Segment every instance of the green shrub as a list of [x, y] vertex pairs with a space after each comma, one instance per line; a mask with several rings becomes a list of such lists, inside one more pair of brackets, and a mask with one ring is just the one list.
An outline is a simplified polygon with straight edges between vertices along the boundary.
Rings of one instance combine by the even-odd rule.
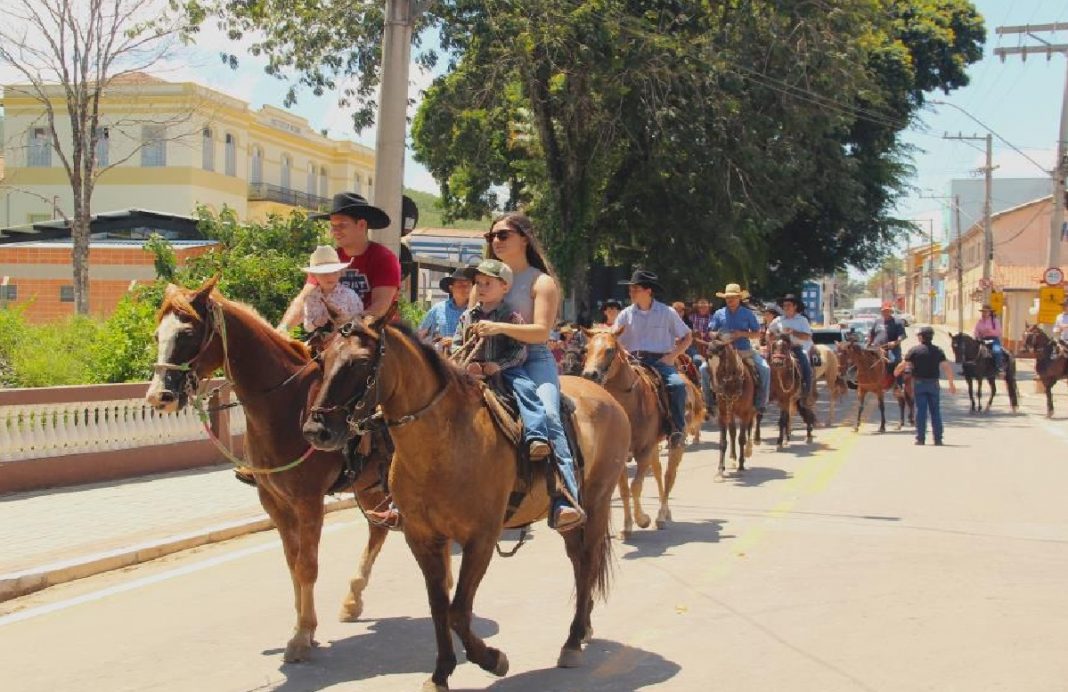
[[154, 335], [155, 317], [162, 295], [159, 285], [153, 285], [126, 296], [121, 300], [114, 313], [100, 325], [96, 338], [87, 348], [89, 365], [88, 370], [91, 381], [98, 383], [116, 383], [148, 380], [152, 375], [152, 367], [157, 352]]
[[7, 386], [22, 387], [39, 387], [83, 384], [90, 382], [88, 353], [90, 345], [97, 339], [101, 324], [92, 317], [73, 316], [60, 322], [38, 325], [26, 324], [23, 320], [20, 334], [5, 345], [12, 349], [7, 356], [11, 370]]

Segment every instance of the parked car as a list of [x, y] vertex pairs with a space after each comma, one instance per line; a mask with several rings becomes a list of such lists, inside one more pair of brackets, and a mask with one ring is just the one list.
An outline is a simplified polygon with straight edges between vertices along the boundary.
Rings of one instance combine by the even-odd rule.
[[845, 330], [847, 334], [854, 334], [858, 339], [866, 340], [867, 337], [875, 323], [877, 318], [873, 317], [865, 317], [849, 320], [846, 324]]
[[836, 321], [840, 323], [843, 323], [853, 318], [853, 314], [851, 310], [847, 309], [840, 309], [833, 312], [833, 316]]
[[832, 346], [837, 343], [845, 339], [845, 331], [839, 326], [826, 326], [813, 328], [812, 337], [813, 344], [820, 344]]

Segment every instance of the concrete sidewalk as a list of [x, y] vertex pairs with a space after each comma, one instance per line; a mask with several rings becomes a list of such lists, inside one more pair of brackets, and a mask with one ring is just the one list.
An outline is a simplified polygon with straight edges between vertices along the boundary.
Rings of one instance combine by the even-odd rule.
[[[76, 487], [0, 496], [0, 584], [0, 601], [56, 584], [138, 563], [182, 550], [273, 527], [261, 508], [256, 490], [235, 480], [229, 465]], [[328, 498], [328, 511], [355, 506], [352, 498]]]

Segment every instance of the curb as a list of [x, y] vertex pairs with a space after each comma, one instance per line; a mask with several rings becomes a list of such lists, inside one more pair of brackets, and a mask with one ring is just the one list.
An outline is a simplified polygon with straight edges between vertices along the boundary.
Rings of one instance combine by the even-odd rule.
[[[265, 513], [255, 517], [229, 522], [182, 534], [178, 534], [146, 542], [99, 553], [89, 554], [20, 571], [0, 575], [0, 603], [53, 586], [109, 571], [139, 564], [181, 551], [209, 544], [223, 542], [240, 536], [273, 529], [275, 524]], [[325, 513], [356, 507], [355, 499], [351, 497], [325, 503]]]

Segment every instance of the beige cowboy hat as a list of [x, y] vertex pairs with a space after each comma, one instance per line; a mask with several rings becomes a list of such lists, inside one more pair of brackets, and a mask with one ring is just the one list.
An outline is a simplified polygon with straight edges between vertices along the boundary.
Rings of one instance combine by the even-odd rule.
[[324, 274], [337, 272], [348, 268], [350, 263], [341, 261], [335, 248], [324, 245], [319, 245], [311, 255], [309, 261], [309, 265], [303, 268], [304, 273], [317, 274]]
[[728, 283], [723, 292], [718, 292], [714, 295], [719, 298], [736, 297], [746, 300], [750, 295], [748, 291], [741, 288], [739, 284], [735, 283]]

